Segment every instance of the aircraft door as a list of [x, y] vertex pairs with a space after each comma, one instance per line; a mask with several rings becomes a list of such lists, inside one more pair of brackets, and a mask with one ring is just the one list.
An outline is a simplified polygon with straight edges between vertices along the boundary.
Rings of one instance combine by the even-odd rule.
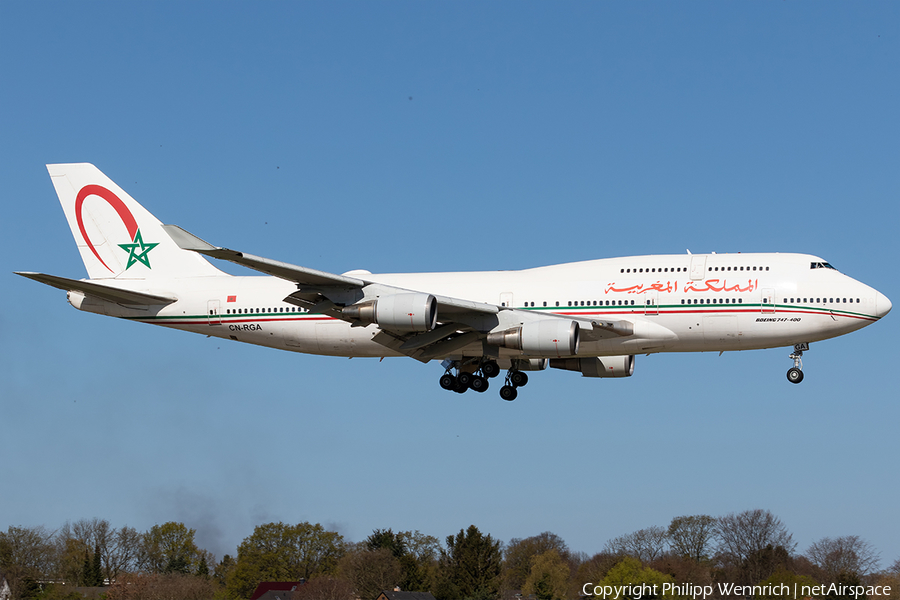
[[705, 277], [706, 269], [706, 255], [691, 255], [690, 275], [692, 280], [700, 280]]
[[762, 313], [775, 313], [775, 290], [770, 288], [761, 289], [761, 300], [760, 304]]
[[220, 311], [220, 300], [208, 300], [208, 319], [209, 325], [220, 325], [222, 322]]
[[654, 290], [653, 291], [647, 292], [644, 296], [644, 314], [653, 316], [658, 314], [658, 291]]
[[510, 292], [500, 293], [500, 307], [513, 308], [513, 294]]

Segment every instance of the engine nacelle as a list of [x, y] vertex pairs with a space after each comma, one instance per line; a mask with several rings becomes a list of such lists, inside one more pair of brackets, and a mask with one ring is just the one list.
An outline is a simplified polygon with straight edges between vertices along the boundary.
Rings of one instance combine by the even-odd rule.
[[487, 340], [488, 344], [521, 351], [527, 355], [549, 357], [571, 356], [577, 354], [580, 336], [580, 329], [577, 322], [560, 319], [546, 319], [538, 321], [526, 323], [520, 326], [489, 334]]
[[545, 358], [537, 359], [503, 358], [499, 358], [497, 361], [498, 365], [503, 369], [511, 369], [521, 371], [541, 371], [547, 369], [549, 360]]
[[398, 293], [345, 307], [341, 311], [342, 315], [346, 318], [369, 324], [374, 323], [385, 329], [402, 332], [422, 332], [434, 329], [437, 323], [437, 303], [434, 296], [424, 293]]
[[554, 368], [575, 371], [580, 371], [584, 377], [630, 377], [634, 370], [634, 355], [623, 355], [621, 356], [611, 356], [583, 358], [551, 359], [549, 367]]

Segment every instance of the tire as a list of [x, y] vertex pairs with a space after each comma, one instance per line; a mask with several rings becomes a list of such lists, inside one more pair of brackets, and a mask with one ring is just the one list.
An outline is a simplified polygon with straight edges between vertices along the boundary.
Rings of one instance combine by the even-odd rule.
[[449, 373], [445, 373], [439, 380], [440, 385], [443, 389], [451, 391], [455, 389], [457, 382], [456, 377]]
[[482, 393], [488, 390], [489, 384], [487, 379], [483, 377], [475, 375], [472, 379], [469, 385], [471, 389], [477, 392]]
[[468, 388], [470, 385], [473, 377], [473, 374], [466, 372], [460, 372], [457, 378], [457, 380], [461, 386]]
[[504, 385], [500, 390], [500, 394], [501, 398], [507, 401], [512, 401], [516, 399], [517, 395], [517, 391], [515, 387], [508, 385]]
[[528, 378], [527, 374], [521, 371], [514, 371], [510, 376], [510, 380], [513, 386], [517, 387], [521, 387], [525, 386], [528, 382]]
[[489, 378], [493, 378], [500, 374], [501, 370], [499, 366], [496, 362], [492, 361], [488, 361], [483, 364], [481, 368], [483, 373], [485, 377]]
[[804, 377], [803, 372], [799, 368], [793, 367], [787, 371], [787, 378], [791, 383], [798, 384], [802, 381]]

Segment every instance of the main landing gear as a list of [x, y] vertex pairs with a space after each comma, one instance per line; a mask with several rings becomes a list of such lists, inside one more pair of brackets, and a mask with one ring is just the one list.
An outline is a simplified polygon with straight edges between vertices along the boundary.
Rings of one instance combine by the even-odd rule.
[[508, 401], [514, 401], [517, 397], [517, 388], [525, 386], [528, 382], [528, 378], [527, 374], [521, 371], [510, 369], [507, 374], [504, 386], [500, 388], [500, 394], [501, 398]]
[[798, 384], [802, 381], [804, 377], [802, 369], [802, 360], [801, 358], [804, 351], [808, 351], [809, 347], [808, 343], [799, 343], [794, 345], [794, 352], [788, 356], [794, 361], [794, 366], [787, 371], [787, 378], [791, 383]]
[[[502, 370], [493, 359], [478, 363], [462, 363], [458, 361], [445, 361], [444, 366], [446, 370], [439, 380], [440, 386], [445, 390], [463, 393], [470, 389], [480, 393], [486, 391], [490, 385], [488, 380], [498, 376]], [[517, 395], [516, 388], [524, 386], [528, 380], [527, 374], [518, 370], [510, 369], [506, 376], [505, 385], [501, 387], [500, 394], [503, 399], [510, 401], [515, 399]], [[456, 374], [452, 374], [455, 368]]]

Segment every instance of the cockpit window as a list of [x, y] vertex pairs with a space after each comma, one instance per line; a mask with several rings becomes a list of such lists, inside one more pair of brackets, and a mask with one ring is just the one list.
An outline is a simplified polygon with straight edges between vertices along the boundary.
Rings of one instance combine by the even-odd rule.
[[811, 262], [811, 269], [818, 269], [822, 268], [836, 270], [830, 263], [826, 262]]

